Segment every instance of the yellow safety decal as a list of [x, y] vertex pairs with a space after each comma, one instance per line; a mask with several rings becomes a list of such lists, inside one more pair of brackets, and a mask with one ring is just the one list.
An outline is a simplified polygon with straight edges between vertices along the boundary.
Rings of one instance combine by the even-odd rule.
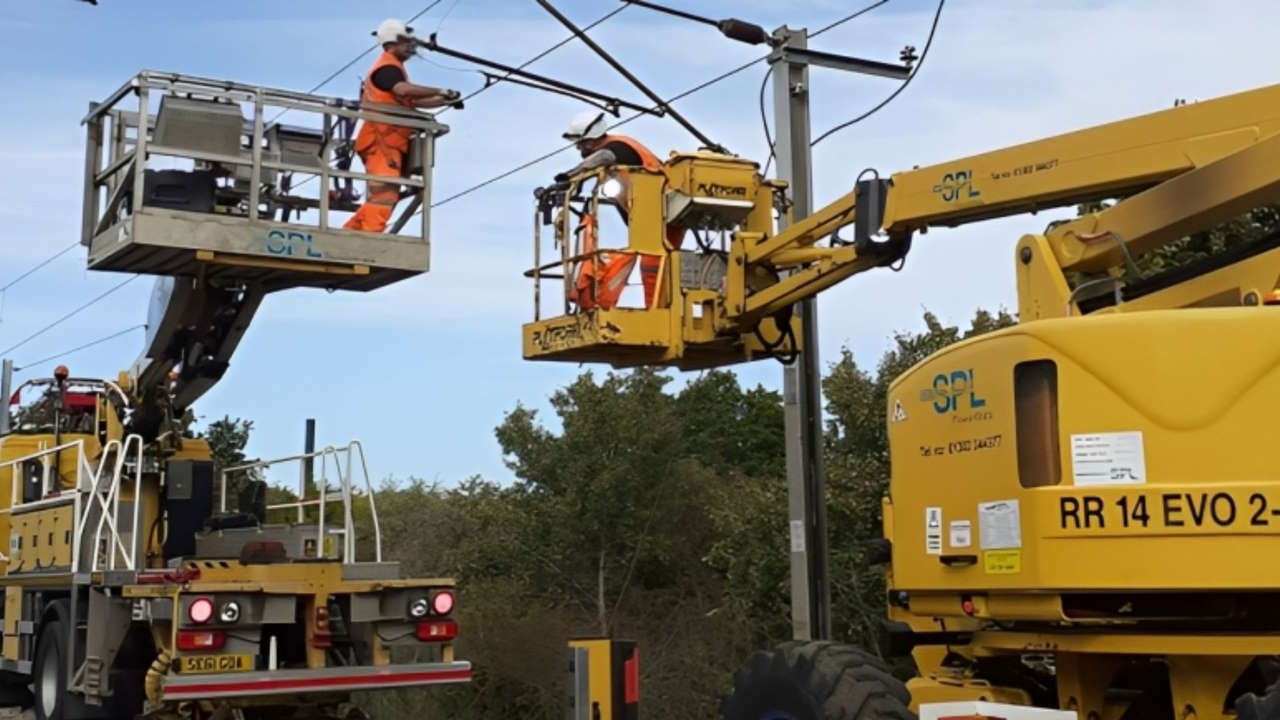
[[1003, 550], [985, 551], [983, 555], [985, 572], [989, 574], [1017, 574], [1021, 572], [1021, 550]]
[[191, 674], [225, 673], [249, 671], [254, 669], [254, 658], [252, 654], [227, 654], [223, 655], [205, 655], [181, 656], [177, 658], [177, 667], [179, 672]]

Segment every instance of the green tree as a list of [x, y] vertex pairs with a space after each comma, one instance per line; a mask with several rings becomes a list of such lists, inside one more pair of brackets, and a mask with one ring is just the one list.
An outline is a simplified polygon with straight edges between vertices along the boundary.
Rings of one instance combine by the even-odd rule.
[[643, 649], [642, 671], [646, 702], [672, 719], [714, 717], [720, 692], [754, 644], [736, 604], [727, 602], [725, 573], [706, 560], [718, 531], [712, 516], [719, 505], [736, 501], [746, 481], [743, 469], [768, 461], [781, 467], [781, 398], [763, 389], [742, 390], [731, 373], [706, 373], [673, 395], [668, 375], [643, 370], [599, 378], [587, 372], [552, 397], [553, 422], [544, 424], [538, 413], [517, 405], [495, 432], [517, 482], [503, 487], [475, 479], [449, 490], [414, 484], [382, 491], [377, 498], [386, 545], [413, 573], [452, 574], [459, 580], [460, 655], [473, 661], [479, 671], [471, 687], [374, 699], [387, 717], [419, 715], [426, 706], [435, 714], [460, 718], [561, 718], [565, 694], [564, 641], [573, 636], [606, 634], [638, 641]]
[[253, 421], [239, 418], [232, 419], [229, 415], [221, 419], [211, 422], [203, 434], [209, 445], [216, 474], [224, 469], [242, 464], [246, 461], [245, 451], [253, 429]]
[[680, 418], [682, 455], [699, 460], [703, 465], [720, 473], [729, 472], [768, 477], [781, 476], [784, 470], [785, 441], [781, 430], [783, 422], [782, 400], [778, 393], [761, 387], [745, 390], [739, 385], [736, 374], [723, 370], [714, 370], [703, 374], [686, 385], [675, 398], [675, 411]]
[[[591, 577], [589, 582], [579, 582], [581, 591], [590, 588], [591, 598], [585, 598], [596, 616], [596, 631], [607, 636], [612, 628], [612, 609], [623, 602], [641, 564], [655, 563], [673, 550], [671, 538], [664, 533], [675, 510], [669, 501], [680, 493], [690, 471], [681, 458], [681, 428], [672, 397], [663, 391], [670, 378], [649, 369], [622, 375], [610, 374], [599, 384], [589, 372], [550, 399], [563, 429], [558, 435], [537, 423], [536, 412], [517, 407], [495, 432], [510, 467], [529, 496], [530, 505], [544, 521], [541, 546], [553, 555], [551, 561], [561, 568], [576, 568], [575, 577]], [[592, 574], [582, 572], [583, 563], [591, 563]]]

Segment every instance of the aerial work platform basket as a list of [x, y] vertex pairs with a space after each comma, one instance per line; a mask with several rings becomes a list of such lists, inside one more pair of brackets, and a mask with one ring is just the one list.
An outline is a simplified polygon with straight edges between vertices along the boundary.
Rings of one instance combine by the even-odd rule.
[[[534, 283], [534, 320], [523, 327], [523, 356], [530, 360], [607, 363], [616, 367], [665, 365], [691, 371], [773, 357], [788, 359], [798, 351], [800, 326], [789, 305], [778, 311], [747, 316], [744, 300], [750, 292], [776, 283], [776, 275], [766, 268], [746, 268], [739, 258], [749, 237], [755, 242], [773, 233], [775, 200], [786, 184], [761, 178], [757, 163], [717, 152], [675, 153], [657, 170], [633, 167], [592, 170], [537, 192], [537, 214], [534, 225], [534, 267], [524, 274]], [[616, 206], [626, 223], [626, 244], [604, 247], [601, 241], [607, 235], [601, 223], [609, 205]], [[643, 300], [624, 295], [637, 268], [645, 289]], [[552, 304], [559, 312], [550, 318], [543, 312], [545, 290], [561, 297]], [[548, 259], [543, 246], [547, 239], [553, 240], [554, 254]], [[543, 238], [542, 226], [552, 226], [551, 238]]]
[[[251, 283], [272, 290], [301, 286], [368, 291], [429, 270], [431, 183], [435, 140], [449, 131], [429, 114], [396, 106], [361, 104], [348, 100], [156, 71], [142, 71], [101, 103], [93, 103], [83, 122], [87, 129], [82, 236], [91, 269], [201, 278], [214, 284]], [[352, 143], [358, 121], [384, 122], [413, 130], [414, 138], [400, 179], [372, 176], [351, 170]], [[370, 180], [401, 185], [399, 213], [384, 234], [350, 230], [334, 224], [331, 212], [354, 212], [362, 202], [355, 183]], [[286, 112], [295, 126], [278, 122]]]

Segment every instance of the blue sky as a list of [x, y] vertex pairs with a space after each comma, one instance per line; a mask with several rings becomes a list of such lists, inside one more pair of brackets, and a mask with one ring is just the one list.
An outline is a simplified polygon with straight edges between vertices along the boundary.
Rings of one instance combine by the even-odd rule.
[[[517, 402], [544, 409], [548, 395], [578, 374], [579, 367], [521, 361], [519, 325], [532, 316], [531, 291], [518, 274], [530, 264], [530, 189], [573, 160], [568, 153], [438, 209], [433, 218], [433, 272], [364, 296], [298, 290], [268, 297], [223, 381], [195, 408], [204, 419], [241, 415], [257, 423], [251, 453], [268, 457], [294, 452], [301, 444], [303, 418], [317, 417], [322, 442], [363, 439], [376, 477], [420, 477], [450, 484], [473, 474], [508, 480], [492, 430]], [[865, 166], [887, 173], [1166, 107], [1176, 98], [1204, 99], [1278, 81], [1280, 5], [1272, 0], [1140, 0], [1116, 1], [949, 0], [927, 65], [912, 86], [884, 112], [820, 145], [814, 157], [818, 203], [836, 198]], [[305, 91], [370, 44], [369, 33], [383, 17], [413, 15], [428, 0], [305, 1], [191, 3], [103, 0], [98, 8], [70, 0], [0, 4], [0, 75], [8, 104], [0, 124], [0, 285], [78, 237], [83, 135], [78, 123], [91, 99], [101, 99], [144, 66]], [[1040, 231], [1054, 214], [933, 232], [917, 241], [903, 273], [870, 272], [825, 293], [820, 302], [823, 358], [830, 360], [846, 345], [866, 364], [874, 364], [896, 330], [915, 328], [925, 307], [958, 324], [977, 307], [1015, 307], [1011, 251], [1020, 234]], [[442, 198], [558, 146], [566, 122], [582, 107], [570, 100], [503, 85], [444, 118], [453, 130], [440, 144], [435, 193]], [[630, 8], [592, 34], [666, 97], [754, 57], [759, 50], [720, 39], [713, 31]], [[528, 0], [446, 0], [415, 24], [422, 30], [438, 29], [443, 43], [515, 64], [559, 40], [565, 32]], [[120, 276], [85, 271], [83, 251], [75, 250], [6, 293], [0, 323], [0, 348], [5, 348], [120, 281]], [[762, 65], [677, 105], [712, 136], [745, 157], [766, 156], [756, 105]], [[818, 39], [815, 47], [892, 62], [903, 45], [924, 46], [933, 0], [892, 0], [883, 7]], [[19, 365], [145, 321], [150, 281], [144, 278], [12, 354]], [[680, 6], [714, 16], [735, 14], [770, 28], [783, 24], [816, 28], [862, 4], [843, 0], [683, 0]], [[889, 80], [813, 72], [815, 132], [860, 112], [893, 90]], [[638, 99], [638, 95], [586, 50], [572, 44], [531, 69]], [[139, 354], [141, 335], [135, 332], [64, 360], [79, 375], [113, 376]], [[660, 152], [696, 144], [671, 121], [645, 119], [627, 128]], [[479, 87], [480, 77], [415, 60], [409, 66], [413, 80], [467, 90]], [[582, 24], [613, 8], [612, 0], [564, 0], [558, 6]], [[781, 372], [774, 363], [742, 369], [743, 382], [778, 386]], [[351, 96], [367, 60], [322, 91]], [[18, 379], [52, 370], [36, 365]]]

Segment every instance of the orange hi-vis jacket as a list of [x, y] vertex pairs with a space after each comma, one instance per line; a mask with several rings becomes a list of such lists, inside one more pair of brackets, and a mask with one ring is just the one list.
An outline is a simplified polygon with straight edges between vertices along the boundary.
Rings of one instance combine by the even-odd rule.
[[[412, 129], [379, 122], [365, 120], [356, 138], [354, 150], [362, 156], [375, 147], [397, 151], [402, 154], [407, 153], [413, 134]], [[374, 73], [386, 66], [395, 66], [403, 72], [407, 81], [408, 76], [403, 62], [389, 51], [384, 51], [369, 70], [362, 85], [361, 101], [362, 105], [373, 104], [400, 105], [412, 108], [413, 102], [399, 100], [392, 92], [379, 89], [373, 82]]]
[[[585, 310], [598, 308], [607, 309], [615, 307], [637, 260], [636, 253], [616, 252], [600, 258], [602, 267], [597, 268], [594, 256], [582, 260], [575, 284], [570, 288], [569, 299]], [[654, 172], [662, 171], [662, 163], [658, 157], [638, 140], [624, 135], [605, 135], [602, 139], [601, 148], [613, 143], [625, 144], [638, 155], [644, 168]], [[662, 262], [660, 257], [640, 255], [641, 277], [645, 292], [645, 307], [652, 307], [655, 300], [655, 291]], [[598, 248], [596, 219], [591, 214], [582, 218], [582, 255], [594, 254]], [[685, 232], [683, 228], [669, 227], [667, 233], [668, 243], [673, 247], [679, 248]], [[629, 198], [629, 180], [625, 169], [620, 169], [617, 175], [624, 188], [618, 199]]]
[[637, 153], [642, 161], [642, 165], [647, 169], [655, 172], [661, 170], [662, 162], [652, 151], [638, 141], [628, 136], [620, 135], [605, 135], [602, 139], [602, 147], [612, 143], [620, 143], [627, 146]]
[[[413, 129], [365, 119], [356, 137], [354, 148], [363, 161], [367, 175], [398, 178], [402, 172], [413, 134]], [[366, 201], [344, 225], [346, 229], [380, 233], [384, 231], [400, 195], [399, 185], [369, 181]], [[375, 104], [413, 106], [412, 102], [398, 100], [392, 92], [377, 88], [373, 81], [374, 74], [381, 69], [390, 66], [398, 67], [407, 79], [403, 63], [392, 52], [383, 52], [369, 70], [362, 85], [361, 104], [366, 109]]]

